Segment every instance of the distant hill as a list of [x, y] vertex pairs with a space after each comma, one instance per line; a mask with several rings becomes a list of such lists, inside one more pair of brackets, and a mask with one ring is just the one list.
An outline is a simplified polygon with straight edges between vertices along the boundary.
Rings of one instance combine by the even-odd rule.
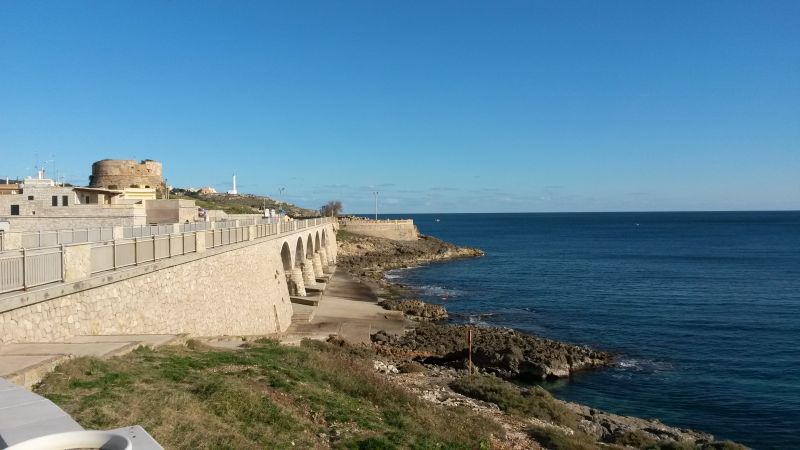
[[251, 194], [230, 195], [225, 193], [203, 194], [199, 192], [194, 192], [179, 188], [173, 188], [170, 198], [182, 198], [194, 200], [198, 206], [208, 209], [217, 209], [222, 210], [229, 214], [260, 214], [264, 207], [277, 210], [283, 209], [285, 213], [292, 217], [320, 217], [319, 211], [302, 208], [292, 204], [283, 202], [278, 202], [270, 197]]

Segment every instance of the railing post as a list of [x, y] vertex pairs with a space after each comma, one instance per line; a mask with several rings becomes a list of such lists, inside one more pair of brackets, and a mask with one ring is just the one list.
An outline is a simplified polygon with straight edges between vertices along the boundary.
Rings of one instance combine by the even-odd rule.
[[156, 261], [156, 235], [153, 235], [152, 238], [152, 249], [153, 261]]
[[137, 239], [139, 239], [135, 237], [133, 238], [134, 242], [134, 265], [138, 265], [138, 244]]
[[22, 251], [22, 270], [23, 286], [23, 290], [27, 290], [27, 269], [26, 271], [27, 261], [26, 250], [23, 246]]
[[117, 241], [113, 239], [112, 244], [112, 260], [113, 258], [112, 265], [112, 269], [116, 271], [117, 265], [117, 253], [116, 249], [117, 245]]
[[61, 281], [64, 281], [65, 277], [66, 268], [65, 259], [65, 251], [64, 246], [62, 243], [60, 246], [61, 272]]

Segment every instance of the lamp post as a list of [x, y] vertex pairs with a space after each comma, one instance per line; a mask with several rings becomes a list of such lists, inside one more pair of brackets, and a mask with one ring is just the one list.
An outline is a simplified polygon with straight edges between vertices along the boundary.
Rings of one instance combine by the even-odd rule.
[[279, 202], [278, 207], [279, 205], [279, 211], [285, 209], [281, 206], [283, 203], [283, 199], [282, 201], [283, 194], [285, 191], [285, 187], [280, 187], [279, 190]]
[[378, 191], [374, 191], [373, 193], [375, 197], [375, 220], [378, 220], [378, 199], [379, 193]]

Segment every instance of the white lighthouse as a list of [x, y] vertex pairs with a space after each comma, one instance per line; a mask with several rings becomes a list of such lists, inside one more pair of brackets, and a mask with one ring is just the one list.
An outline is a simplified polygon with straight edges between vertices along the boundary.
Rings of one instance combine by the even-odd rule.
[[229, 192], [228, 190], [228, 194], [234, 195], [238, 195], [238, 192], [236, 186], [236, 175], [234, 174], [232, 178], [232, 188]]

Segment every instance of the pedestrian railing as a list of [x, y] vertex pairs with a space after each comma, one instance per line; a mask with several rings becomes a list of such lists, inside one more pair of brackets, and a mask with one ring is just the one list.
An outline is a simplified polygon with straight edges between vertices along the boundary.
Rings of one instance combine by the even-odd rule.
[[[323, 218], [288, 221], [277, 221], [271, 218], [256, 221], [255, 225], [194, 230], [171, 234], [152, 234], [148, 236], [133, 237], [114, 240], [106, 233], [99, 236], [109, 238], [98, 242], [84, 240], [75, 243], [90, 243], [90, 274], [94, 274], [152, 262], [197, 252], [198, 235], [204, 233], [205, 249], [213, 249], [245, 241], [273, 236], [332, 222], [333, 219]], [[65, 244], [54, 246], [0, 252], [0, 293], [22, 290], [51, 283], [64, 281], [64, 263]], [[79, 235], [78, 239], [96, 237], [92, 234]]]
[[63, 246], [33, 249], [24, 249], [4, 252], [0, 254], [0, 293], [26, 289], [46, 284], [63, 281], [64, 273]]
[[172, 224], [165, 224], [161, 225], [147, 225], [123, 227], [123, 238], [132, 238], [165, 235], [171, 234], [174, 232], [174, 228]]
[[212, 228], [212, 222], [192, 222], [188, 223], [180, 224], [179, 229], [182, 234], [183, 233], [197, 231], [204, 231]]
[[105, 242], [93, 245], [91, 249], [91, 274], [127, 267], [196, 252], [197, 232], [187, 232], [187, 233], [118, 240]]
[[113, 239], [113, 228], [88, 228], [86, 229], [70, 229], [47, 231], [43, 231], [27, 232], [21, 233], [21, 247], [29, 249], [54, 246], [64, 244], [96, 242]]

